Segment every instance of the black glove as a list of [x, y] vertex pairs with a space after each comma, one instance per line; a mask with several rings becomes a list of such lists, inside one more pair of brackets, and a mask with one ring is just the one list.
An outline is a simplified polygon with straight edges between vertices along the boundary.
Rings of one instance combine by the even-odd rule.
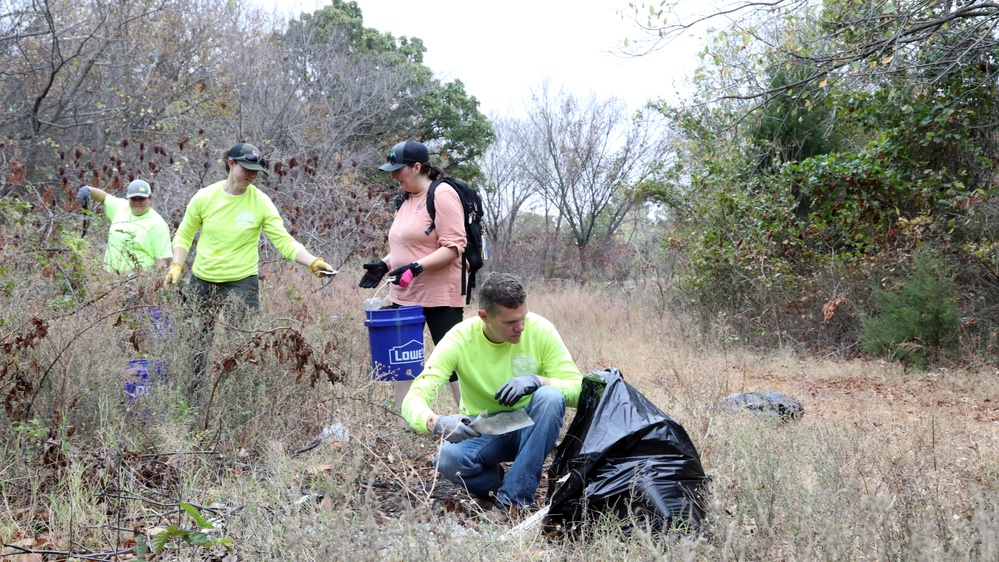
[[434, 426], [433, 433], [443, 435], [446, 440], [451, 443], [459, 443], [467, 439], [480, 436], [480, 434], [467, 425], [472, 422], [469, 417], [456, 414], [455, 415], [439, 416], [436, 421]]
[[76, 197], [77, 202], [79, 206], [83, 207], [88, 199], [90, 199], [91, 195], [91, 186], [82, 186], [78, 191]]
[[367, 263], [362, 266], [366, 271], [359, 282], [359, 287], [364, 288], [373, 288], [377, 287], [381, 280], [388, 271], [388, 266], [384, 261], [380, 260], [378, 262], [372, 263]]
[[410, 284], [413, 278], [422, 273], [423, 269], [421, 265], [415, 261], [410, 264], [394, 269], [388, 273], [390, 277], [393, 277], [392, 282], [404, 288]]
[[532, 394], [542, 386], [540, 379], [537, 375], [527, 375], [510, 378], [496, 393], [494, 397], [502, 406], [512, 406], [525, 396]]

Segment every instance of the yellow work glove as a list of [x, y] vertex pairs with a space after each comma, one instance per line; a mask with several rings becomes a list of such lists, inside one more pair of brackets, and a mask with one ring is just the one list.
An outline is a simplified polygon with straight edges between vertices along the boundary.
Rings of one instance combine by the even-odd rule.
[[335, 270], [321, 258], [316, 258], [309, 266], [310, 273], [319, 276], [327, 275], [335, 273]]
[[171, 262], [168, 271], [164, 280], [164, 285], [178, 284], [184, 269], [183, 263]]

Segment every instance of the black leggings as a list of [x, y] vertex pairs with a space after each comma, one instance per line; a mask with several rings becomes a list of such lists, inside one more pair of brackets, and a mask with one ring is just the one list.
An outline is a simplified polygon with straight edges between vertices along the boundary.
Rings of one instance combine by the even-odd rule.
[[[463, 308], [445, 307], [424, 307], [423, 313], [433, 341], [435, 345], [440, 341], [449, 330], [463, 320]], [[451, 373], [450, 382], [457, 382], [457, 373]]]

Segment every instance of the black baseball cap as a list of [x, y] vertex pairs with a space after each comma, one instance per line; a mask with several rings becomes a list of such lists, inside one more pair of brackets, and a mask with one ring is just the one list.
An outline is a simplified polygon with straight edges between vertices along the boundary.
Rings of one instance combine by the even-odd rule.
[[266, 160], [262, 157], [261, 153], [254, 145], [247, 143], [240, 143], [233, 146], [227, 153], [227, 157], [232, 159], [245, 169], [259, 171], [267, 175], [266, 164]]
[[429, 155], [428, 150], [425, 145], [419, 142], [411, 140], [406, 140], [395, 145], [388, 154], [387, 159], [387, 163], [378, 168], [382, 171], [391, 172], [415, 163], [425, 163], [429, 162]]

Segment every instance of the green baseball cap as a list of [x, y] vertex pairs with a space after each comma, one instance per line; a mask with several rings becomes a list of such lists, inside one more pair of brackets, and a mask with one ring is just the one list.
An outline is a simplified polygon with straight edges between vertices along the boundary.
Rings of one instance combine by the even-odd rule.
[[260, 151], [253, 145], [248, 143], [240, 143], [233, 146], [227, 153], [227, 157], [232, 159], [245, 169], [259, 171], [267, 174], [266, 161], [262, 156]]

